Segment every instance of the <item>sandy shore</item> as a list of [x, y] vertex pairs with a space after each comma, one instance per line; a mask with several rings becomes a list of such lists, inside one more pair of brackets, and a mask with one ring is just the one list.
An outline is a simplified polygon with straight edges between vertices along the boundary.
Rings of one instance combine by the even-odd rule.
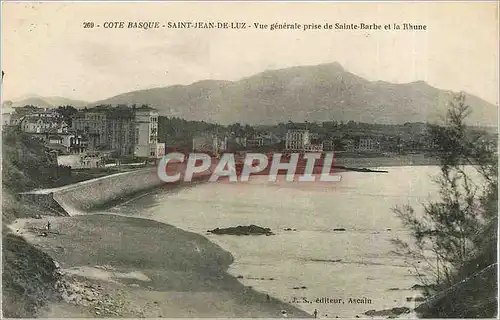
[[[150, 220], [105, 214], [65, 217], [45, 217], [41, 219], [19, 219], [9, 226], [12, 232], [23, 237], [28, 241], [49, 254], [59, 264], [63, 278], [63, 300], [49, 305], [40, 312], [39, 317], [57, 318], [98, 317], [237, 317], [282, 317], [282, 310], [286, 310], [288, 317], [311, 317], [306, 312], [255, 291], [250, 287], [246, 287], [225, 271], [234, 259], [230, 254], [200, 235], [184, 231], [169, 225]], [[51, 225], [50, 232], [45, 231], [48, 220]]]

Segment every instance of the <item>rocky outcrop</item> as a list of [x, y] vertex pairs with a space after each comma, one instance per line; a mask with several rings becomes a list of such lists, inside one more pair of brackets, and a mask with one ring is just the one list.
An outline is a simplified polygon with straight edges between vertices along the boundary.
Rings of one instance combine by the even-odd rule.
[[366, 312], [365, 311], [365, 315], [372, 317], [394, 317], [398, 316], [402, 314], [406, 314], [410, 313], [410, 309], [406, 307], [396, 307], [391, 309], [377, 310], [370, 310]]
[[251, 225], [247, 226], [241, 226], [225, 228], [218, 228], [211, 230], [206, 231], [213, 234], [222, 235], [264, 235], [268, 236], [270, 235], [274, 235], [274, 233], [272, 233], [270, 228], [266, 228], [254, 225]]

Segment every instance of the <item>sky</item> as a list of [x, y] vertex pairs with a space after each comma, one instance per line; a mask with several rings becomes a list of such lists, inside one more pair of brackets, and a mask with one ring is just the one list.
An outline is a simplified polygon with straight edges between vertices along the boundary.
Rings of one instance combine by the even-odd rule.
[[[372, 81], [379, 80], [397, 83], [424, 81], [437, 88], [472, 93], [498, 106], [498, 4], [494, 2], [443, 2], [427, 3], [363, 2], [341, 3], [330, 2], [302, 3], [222, 2], [116, 3], [78, 2], [10, 3], [2, 2], [2, 70], [6, 72], [2, 89], [2, 100], [15, 100], [28, 95], [58, 96], [87, 101], [96, 101], [129, 91], [180, 84], [188, 84], [205, 79], [236, 80], [267, 70], [294, 66], [338, 62], [348, 71]], [[405, 23], [427, 25], [427, 31], [365, 30], [259, 30], [254, 27], [241, 30], [231, 29], [105, 29], [102, 24], [116, 21], [157, 21], [162, 25], [172, 22], [187, 21], [220, 21], [270, 24], [275, 23], [325, 24], [330, 23], [400, 24]], [[83, 28], [84, 22], [93, 22], [101, 28]]]

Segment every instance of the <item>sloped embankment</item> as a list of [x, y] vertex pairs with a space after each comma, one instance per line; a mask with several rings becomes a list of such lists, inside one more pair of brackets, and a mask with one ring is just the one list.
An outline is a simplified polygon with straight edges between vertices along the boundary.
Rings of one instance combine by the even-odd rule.
[[58, 272], [55, 264], [51, 257], [46, 253], [28, 243], [21, 237], [16, 235], [4, 233], [2, 241], [3, 270], [2, 279], [2, 312], [4, 317], [30, 318], [35, 316], [40, 308], [49, 301], [57, 300], [61, 299], [57, 286], [61, 276]]

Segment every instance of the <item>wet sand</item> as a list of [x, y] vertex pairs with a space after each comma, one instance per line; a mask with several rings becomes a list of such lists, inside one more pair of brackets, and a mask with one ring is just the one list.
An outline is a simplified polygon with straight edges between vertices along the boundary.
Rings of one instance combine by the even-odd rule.
[[[59, 265], [64, 278], [63, 291], [63, 300], [49, 305], [39, 313], [39, 317], [57, 318], [98, 317], [261, 317], [271, 318], [282, 317], [282, 310], [286, 310], [288, 317], [312, 317], [304, 311], [245, 286], [226, 272], [234, 257], [200, 235], [184, 231], [169, 225], [150, 220], [106, 214], [67, 217], [45, 217], [41, 219], [19, 219], [9, 226], [12, 231], [49, 254]], [[51, 225], [50, 231], [46, 232], [47, 220]]]

